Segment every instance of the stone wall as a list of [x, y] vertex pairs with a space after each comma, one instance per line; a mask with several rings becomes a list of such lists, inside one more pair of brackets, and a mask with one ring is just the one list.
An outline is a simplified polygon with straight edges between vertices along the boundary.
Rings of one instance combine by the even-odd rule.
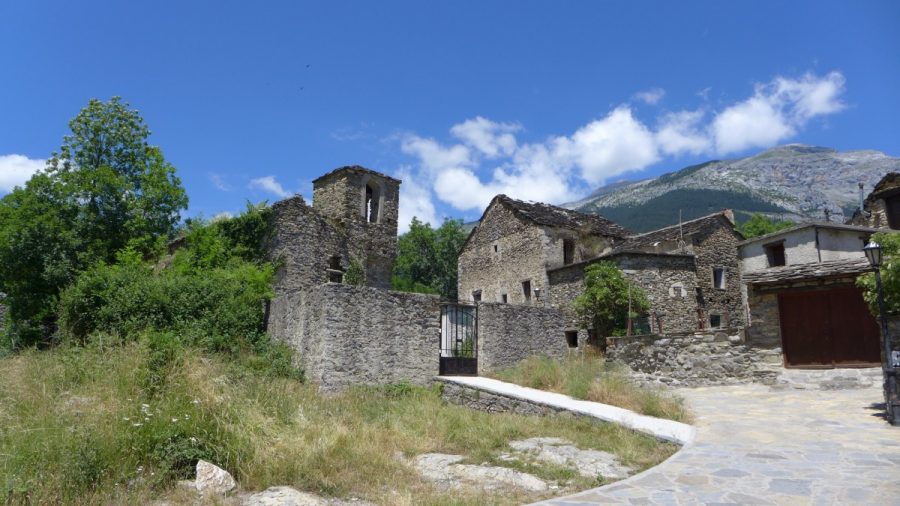
[[508, 412], [532, 416], [541, 416], [562, 413], [571, 414], [566, 411], [543, 404], [480, 390], [436, 378], [442, 388], [442, 398], [448, 402], [480, 411], [491, 413], [499, 413]]
[[286, 340], [297, 352], [298, 361], [304, 369], [309, 380], [318, 384], [323, 391], [334, 391], [353, 385], [378, 385], [405, 382], [427, 385], [438, 372], [438, 351], [440, 332], [440, 309], [438, 296], [397, 292], [333, 283], [328, 283], [308, 291], [299, 301], [299, 306], [293, 311], [295, 323], [292, 328], [292, 334]]
[[747, 291], [748, 305], [748, 324], [745, 330], [746, 341], [754, 346], [778, 347], [782, 345], [778, 297], [777, 292], [765, 291], [749, 286]]
[[[695, 255], [697, 286], [700, 290], [705, 327], [710, 326], [710, 314], [720, 314], [723, 327], [739, 327], [744, 325], [743, 304], [741, 289], [741, 275], [737, 244], [740, 238], [730, 226], [722, 226], [711, 230], [694, 238], [693, 250]], [[725, 289], [720, 289], [713, 286], [713, 270], [718, 267], [725, 267]]]
[[541, 355], [557, 358], [565, 357], [569, 349], [566, 342], [562, 315], [560, 311], [554, 308], [483, 302], [478, 305], [478, 362], [479, 372], [493, 371], [512, 366], [530, 356]]
[[752, 346], [745, 342], [740, 329], [721, 329], [717, 331], [699, 331], [692, 333], [661, 336], [644, 336], [607, 338], [607, 358], [627, 365], [637, 377], [648, 382], [659, 382], [671, 385], [690, 386], [719, 385], [752, 382], [773, 382], [781, 371], [783, 362], [780, 348], [767, 348]]
[[544, 258], [544, 248], [548, 238], [542, 227], [522, 220], [502, 204], [491, 206], [468, 240], [458, 259], [458, 299], [472, 301], [474, 291], [481, 291], [481, 301], [500, 302], [505, 294], [509, 303], [522, 304], [526, 302], [521, 283], [527, 280], [531, 282], [532, 298], [535, 289], [546, 290], [546, 270]]
[[[630, 252], [617, 254], [548, 271], [549, 285], [547, 296], [548, 303], [563, 312], [566, 329], [577, 329], [581, 327], [572, 306], [574, 299], [584, 291], [584, 272], [587, 266], [598, 261], [610, 261], [616, 263], [626, 276], [646, 291], [650, 304], [651, 329], [657, 333], [680, 332], [690, 331], [697, 328], [697, 309], [695, 293], [696, 276], [694, 270], [694, 258], [689, 255], [658, 254]], [[675, 289], [676, 285], [681, 288], [681, 296]]]

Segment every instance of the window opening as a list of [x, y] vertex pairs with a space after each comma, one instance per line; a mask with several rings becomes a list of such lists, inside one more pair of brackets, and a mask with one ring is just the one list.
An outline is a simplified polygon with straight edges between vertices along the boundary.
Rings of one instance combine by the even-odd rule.
[[501, 295], [501, 302], [503, 303], [507, 303], [508, 301], [507, 293], [506, 295], [505, 293]]
[[725, 289], [725, 267], [717, 267], [713, 269], [713, 282], [714, 288], [721, 289]]
[[328, 269], [326, 269], [328, 277], [329, 282], [341, 283], [343, 280], [343, 271], [340, 264], [341, 260], [341, 255], [334, 255], [330, 257]]
[[709, 316], [710, 328], [720, 328], [722, 325], [722, 316], [719, 314], [710, 314]]
[[568, 239], [563, 239], [563, 247], [564, 265], [568, 265], [574, 263], [575, 249], [575, 244], [574, 240]]
[[367, 184], [365, 190], [365, 205], [364, 212], [367, 223], [377, 223], [379, 218], [379, 209], [378, 205], [380, 196], [378, 189], [371, 184]]
[[493, 245], [493, 250], [495, 253], [498, 252], [498, 245], [496, 244]]
[[531, 299], [531, 284], [530, 280], [522, 281], [522, 285], [523, 293], [525, 301], [530, 301]]
[[577, 348], [578, 345], [577, 340], [578, 331], [565, 331], [565, 336], [567, 344], [569, 348]]
[[474, 302], [480, 302], [482, 299], [482, 291], [480, 290], [476, 290], [472, 292], [472, 297]]
[[900, 229], [900, 195], [895, 195], [885, 199], [885, 202], [887, 218], [889, 228], [897, 230]]
[[786, 265], [786, 261], [784, 243], [771, 244], [764, 246], [769, 267], [782, 266]]

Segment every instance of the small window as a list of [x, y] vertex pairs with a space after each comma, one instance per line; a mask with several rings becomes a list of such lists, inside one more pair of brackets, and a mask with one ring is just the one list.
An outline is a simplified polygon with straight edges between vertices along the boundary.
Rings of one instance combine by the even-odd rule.
[[371, 183], [367, 183], [365, 189], [365, 194], [364, 215], [368, 223], [379, 223], [379, 210], [380, 192], [378, 187]]
[[786, 265], [785, 250], [783, 241], [778, 243], [766, 245], [764, 247], [766, 254], [769, 267], [783, 266]]
[[574, 263], [575, 251], [575, 241], [571, 239], [563, 239], [563, 255], [564, 265], [568, 265]]
[[565, 331], [565, 336], [567, 344], [569, 348], [577, 348], [578, 344], [577, 340], [578, 332], [576, 331]]
[[677, 286], [673, 286], [673, 295], [676, 297], [683, 297], [683, 287], [676, 285]]
[[482, 291], [480, 290], [476, 290], [472, 292], [472, 298], [474, 302], [480, 302], [482, 299]]
[[329, 266], [327, 272], [329, 282], [337, 283], [341, 283], [343, 280], [343, 271], [340, 264], [341, 260], [341, 256], [337, 255], [332, 255], [329, 260]]
[[713, 269], [713, 284], [714, 288], [719, 289], [725, 289], [725, 267], [717, 267]]
[[526, 301], [530, 301], [531, 299], [531, 284], [530, 280], [527, 280], [522, 282], [522, 286], [524, 299]]
[[722, 319], [721, 315], [717, 314], [710, 314], [709, 319], [710, 324], [710, 328], [720, 328], [722, 325]]
[[889, 228], [896, 230], [900, 228], [900, 195], [895, 195], [885, 199], [886, 215]]
[[501, 302], [503, 303], [507, 303], [508, 301], [508, 299], [507, 294], [503, 293], [505, 294], [501, 294]]
[[494, 244], [493, 246], [493, 250], [496, 254], [498, 251], [498, 244]]

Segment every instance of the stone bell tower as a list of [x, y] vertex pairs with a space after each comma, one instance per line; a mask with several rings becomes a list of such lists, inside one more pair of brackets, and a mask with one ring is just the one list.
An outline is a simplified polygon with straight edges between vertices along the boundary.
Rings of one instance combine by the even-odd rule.
[[347, 248], [353, 260], [360, 262], [365, 268], [368, 286], [389, 289], [391, 284], [391, 275], [397, 252], [397, 229], [400, 180], [360, 166], [346, 166], [334, 170], [314, 180], [313, 209], [347, 236]]

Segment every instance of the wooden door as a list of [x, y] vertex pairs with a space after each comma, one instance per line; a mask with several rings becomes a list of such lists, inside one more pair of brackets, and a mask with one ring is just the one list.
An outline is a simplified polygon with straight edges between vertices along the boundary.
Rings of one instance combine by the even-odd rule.
[[880, 361], [880, 335], [877, 323], [869, 311], [858, 288], [852, 286], [828, 290], [788, 292], [779, 295], [779, 306], [785, 364], [793, 367], [828, 368], [836, 366], [862, 366], [877, 365]]

